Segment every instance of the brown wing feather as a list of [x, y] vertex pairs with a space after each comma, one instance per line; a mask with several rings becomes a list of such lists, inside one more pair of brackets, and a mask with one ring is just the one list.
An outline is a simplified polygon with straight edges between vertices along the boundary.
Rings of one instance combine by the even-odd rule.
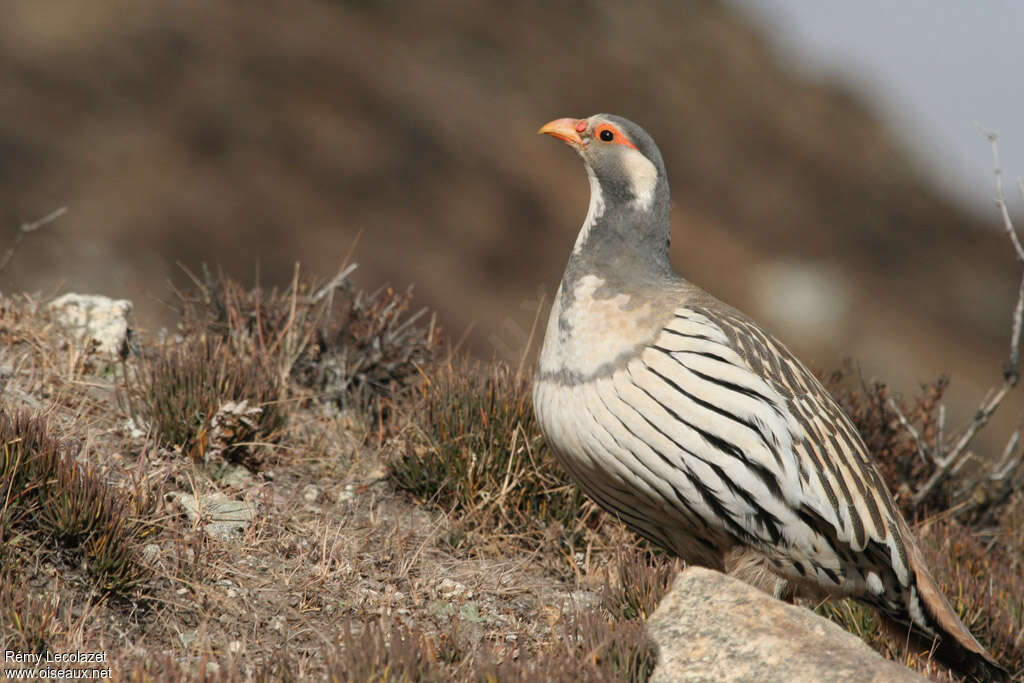
[[846, 505], [851, 526], [852, 550], [864, 550], [871, 540], [892, 549], [889, 558], [893, 575], [900, 581], [907, 604], [895, 613], [874, 602], [894, 623], [912, 626], [927, 646], [937, 637], [936, 656], [955, 668], [981, 680], [1008, 680], [1008, 673], [985, 650], [965, 627], [926, 568], [923, 556], [851, 420], [816, 378], [784, 345], [740, 313], [732, 310], [695, 309], [715, 322], [730, 340], [734, 350], [784, 397], [804, 434], [793, 442], [801, 457], [801, 477], [807, 480], [816, 473], [828, 499], [835, 506]]

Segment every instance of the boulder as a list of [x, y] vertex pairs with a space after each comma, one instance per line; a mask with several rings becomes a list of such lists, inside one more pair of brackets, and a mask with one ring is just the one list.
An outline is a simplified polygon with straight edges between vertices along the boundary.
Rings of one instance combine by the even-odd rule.
[[883, 658], [858, 637], [805, 608], [784, 603], [757, 589], [721, 573], [691, 566], [679, 574], [671, 589], [647, 622], [647, 632], [658, 648], [658, 664], [651, 679], [653, 683], [748, 681], [780, 681], [818, 683], [822, 681], [879, 682], [920, 682], [926, 679], [903, 666]]
[[131, 330], [130, 321], [133, 305], [131, 301], [123, 299], [112, 299], [104, 296], [67, 293], [50, 302], [49, 307], [53, 312], [56, 321], [70, 330], [86, 345], [95, 340], [99, 352], [112, 356], [123, 357], [127, 356]]

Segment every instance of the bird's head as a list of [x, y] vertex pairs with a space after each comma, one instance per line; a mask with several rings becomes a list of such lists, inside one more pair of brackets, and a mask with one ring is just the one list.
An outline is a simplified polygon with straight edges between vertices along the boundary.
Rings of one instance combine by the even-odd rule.
[[579, 152], [589, 173], [599, 182], [604, 202], [628, 205], [641, 210], [650, 210], [658, 198], [667, 201], [668, 195], [667, 179], [661, 155], [654, 141], [640, 126], [622, 117], [606, 114], [597, 114], [585, 119], [564, 118], [551, 121], [540, 128], [538, 133], [551, 135], [562, 140]]
[[590, 208], [574, 249], [574, 256], [627, 273], [648, 270], [661, 273], [668, 270], [669, 219], [669, 189], [663, 159], [653, 139], [638, 125], [624, 118], [608, 114], [597, 114], [585, 119], [564, 118], [551, 121], [540, 128], [538, 132], [559, 138], [578, 151], [583, 159], [591, 185]]

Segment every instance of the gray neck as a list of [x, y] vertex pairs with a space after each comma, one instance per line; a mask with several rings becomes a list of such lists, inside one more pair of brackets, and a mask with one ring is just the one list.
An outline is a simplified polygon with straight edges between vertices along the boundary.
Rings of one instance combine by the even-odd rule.
[[590, 208], [565, 271], [565, 284], [570, 285], [583, 275], [594, 274], [607, 282], [625, 285], [652, 285], [675, 277], [669, 261], [670, 207], [668, 186], [664, 178], [660, 178], [647, 206], [637, 200], [627, 185], [599, 179], [588, 169], [591, 188]]

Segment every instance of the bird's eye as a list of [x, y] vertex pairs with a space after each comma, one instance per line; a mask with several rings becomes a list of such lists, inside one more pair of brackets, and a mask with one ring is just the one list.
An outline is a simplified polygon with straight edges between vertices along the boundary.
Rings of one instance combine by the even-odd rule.
[[599, 136], [602, 141], [609, 142], [613, 140], [615, 136], [613, 132], [609, 129], [605, 129], [599, 132]]

